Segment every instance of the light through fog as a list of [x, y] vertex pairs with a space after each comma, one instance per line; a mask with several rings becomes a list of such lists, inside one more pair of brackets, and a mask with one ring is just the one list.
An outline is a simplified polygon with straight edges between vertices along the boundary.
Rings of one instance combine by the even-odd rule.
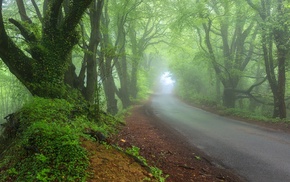
[[160, 90], [162, 94], [171, 94], [173, 93], [174, 85], [175, 81], [172, 79], [171, 74], [171, 73], [167, 71], [168, 72], [164, 72], [161, 77], [160, 80]]

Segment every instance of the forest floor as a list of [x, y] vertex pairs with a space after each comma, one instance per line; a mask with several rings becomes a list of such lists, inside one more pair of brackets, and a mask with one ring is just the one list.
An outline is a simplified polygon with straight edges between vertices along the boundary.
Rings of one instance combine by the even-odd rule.
[[[214, 160], [199, 149], [187, 143], [185, 139], [177, 132], [173, 129], [167, 126], [152, 113], [147, 103], [143, 105], [135, 105], [130, 114], [126, 118], [126, 125], [120, 128], [120, 132], [111, 139], [111, 143], [115, 144], [124, 149], [135, 146], [140, 148], [140, 155], [146, 158], [149, 165], [157, 167], [163, 171], [164, 175], [168, 175], [166, 182], [189, 182], [193, 181], [198, 182], [241, 182], [245, 181], [231, 170], [215, 164]], [[121, 182], [142, 181], [152, 180], [152, 174], [130, 156], [124, 155], [114, 149], [107, 149], [102, 146], [96, 146], [91, 142], [87, 141], [83, 143], [89, 151], [92, 151], [91, 162], [91, 169], [92, 177], [90, 182], [99, 181]], [[285, 123], [276, 123], [253, 121], [246, 120], [244, 121], [281, 131], [290, 132], [289, 124]], [[202, 108], [214, 113], [217, 112], [212, 108]], [[244, 120], [235, 117], [233, 119]]]

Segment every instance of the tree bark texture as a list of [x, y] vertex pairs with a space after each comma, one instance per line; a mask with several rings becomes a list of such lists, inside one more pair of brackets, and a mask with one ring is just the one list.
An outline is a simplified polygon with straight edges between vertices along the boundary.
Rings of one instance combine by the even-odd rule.
[[100, 23], [102, 12], [103, 4], [104, 0], [98, 0], [98, 2], [96, 3], [92, 3], [92, 7], [90, 9], [91, 30], [90, 39], [88, 48], [88, 52], [85, 53], [85, 61], [87, 64], [87, 68], [86, 66], [87, 72], [87, 82], [86, 80], [87, 85], [85, 89], [84, 96], [86, 100], [92, 103], [93, 103], [94, 99], [94, 95], [96, 90], [97, 84], [97, 61], [96, 57], [97, 53], [97, 48], [100, 42]]
[[114, 58], [114, 61], [120, 82], [120, 88], [117, 93], [122, 103], [124, 109], [129, 107], [131, 102], [130, 99], [129, 84], [130, 82], [128, 73], [128, 69], [126, 53], [126, 47], [125, 49], [126, 43], [126, 31], [124, 25], [125, 27], [125, 17], [123, 16], [122, 15], [120, 19], [119, 17], [118, 26], [117, 39], [115, 45], [116, 47], [120, 47], [116, 50], [120, 56]]
[[116, 92], [116, 87], [112, 73], [112, 59], [110, 58], [104, 62], [100, 62], [100, 68], [102, 81], [106, 98], [107, 102], [106, 101], [107, 107], [107, 112], [108, 112], [113, 115], [117, 114], [118, 111], [117, 100], [115, 96]]
[[[69, 12], [63, 17], [63, 21], [59, 21], [59, 17], [63, 16], [61, 11], [63, 0], [51, 0], [49, 1], [45, 1], [45, 10], [43, 18], [42, 31], [42, 36], [38, 38], [18, 21], [11, 19], [10, 20], [20, 31], [22, 35], [29, 44], [29, 52], [31, 56], [26, 56], [23, 51], [17, 46], [7, 34], [3, 23], [2, 8], [0, 14], [0, 56], [3, 61], [8, 67], [11, 72], [24, 84], [33, 95], [52, 98], [66, 98], [71, 89], [64, 85], [64, 76], [70, 63], [69, 57], [73, 47], [78, 41], [78, 37], [75, 29], [85, 11], [89, 6], [93, 0], [72, 0]], [[22, 8], [20, 0], [17, 2], [19, 2]]]

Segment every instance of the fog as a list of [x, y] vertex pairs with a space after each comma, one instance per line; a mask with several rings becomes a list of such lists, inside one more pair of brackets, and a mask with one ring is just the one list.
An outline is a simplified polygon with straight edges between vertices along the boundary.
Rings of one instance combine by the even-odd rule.
[[163, 73], [160, 78], [160, 93], [163, 94], [172, 94], [174, 90], [174, 86], [175, 82], [172, 78], [171, 73], [168, 71], [167, 71]]

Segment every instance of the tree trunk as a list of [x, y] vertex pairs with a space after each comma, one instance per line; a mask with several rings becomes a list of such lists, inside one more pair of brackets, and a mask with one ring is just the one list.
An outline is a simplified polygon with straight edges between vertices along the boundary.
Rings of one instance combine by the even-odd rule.
[[74, 46], [78, 42], [77, 33], [75, 29], [86, 10], [93, 0], [72, 1], [71, 6], [71, 10], [65, 17], [61, 23], [57, 21], [62, 15], [60, 11], [63, 0], [57, 1], [46, 1], [48, 10], [45, 13], [44, 20], [42, 26], [42, 33], [40, 38], [36, 36], [20, 23], [13, 19], [9, 19], [10, 23], [14, 24], [19, 30], [27, 43], [28, 47], [29, 56], [14, 43], [11, 38], [7, 35], [3, 21], [2, 8], [2, 3], [0, 3], [0, 57], [10, 70], [28, 89], [33, 95], [49, 98], [70, 98], [72, 89], [68, 87], [64, 82], [64, 77], [70, 63], [69, 56]]
[[[215, 86], [216, 90], [216, 101], [217, 103], [221, 103], [221, 97], [222, 99], [221, 90], [221, 82], [217, 76], [216, 77], [216, 82]], [[216, 73], [215, 74], [216, 76]]]
[[131, 72], [131, 78], [130, 89], [130, 93], [131, 97], [135, 99], [137, 98], [138, 90], [138, 85], [137, 81], [138, 77], [138, 67], [139, 63], [138, 65], [139, 60], [133, 60]]
[[274, 37], [277, 49], [278, 74], [277, 97], [277, 103], [275, 103], [275, 107], [279, 107], [279, 118], [281, 119], [286, 118], [286, 112], [285, 97], [285, 93], [286, 73], [285, 75], [286, 67], [286, 62], [289, 46], [289, 37], [290, 39], [288, 28], [288, 22], [289, 24], [287, 8], [288, 9], [289, 8], [284, 7], [284, 1], [282, 0], [278, 0], [278, 4], [277, 9], [278, 12], [276, 24], [278, 21], [278, 25], [274, 26]]
[[286, 56], [288, 51], [283, 48], [277, 48], [278, 66], [278, 78], [277, 99], [275, 104], [276, 105], [274, 106], [279, 108], [279, 118], [281, 119], [286, 118], [286, 114], [285, 95], [285, 85], [286, 81], [285, 70]]
[[137, 41], [137, 38], [135, 29], [134, 25], [131, 25], [130, 29], [128, 31], [129, 36], [131, 44], [132, 56], [133, 54], [131, 70], [130, 89], [130, 96], [135, 99], [137, 98], [138, 88], [137, 78], [138, 74], [138, 69], [141, 56], [141, 48]]
[[85, 53], [85, 60], [87, 64], [86, 66], [87, 72], [86, 79], [87, 77], [85, 92], [85, 96], [84, 94], [85, 99], [91, 103], [95, 102], [94, 101], [94, 98], [97, 85], [97, 63], [96, 54], [97, 48], [100, 42], [100, 21], [102, 13], [103, 4], [104, 0], [98, 0], [97, 3], [95, 2], [92, 3], [90, 10], [91, 31], [89, 44], [88, 48], [88, 52]]
[[[255, 77], [256, 75], [255, 83], [257, 83], [261, 81], [261, 77], [262, 78], [264, 73], [263, 72], [261, 69], [261, 62], [258, 62], [256, 74]], [[248, 110], [253, 111], [255, 111], [258, 106], [259, 106], [257, 102], [258, 101], [253, 100], [255, 99], [250, 98], [250, 101]], [[260, 91], [260, 88], [258, 87], [257, 87], [253, 90], [257, 93], [261, 92]]]
[[[117, 114], [118, 110], [117, 101], [115, 98], [116, 90], [116, 88], [113, 75], [112, 74], [112, 58], [110, 57], [105, 57], [104, 50], [103, 50], [100, 59], [100, 63], [99, 63], [101, 78], [104, 89], [105, 94], [106, 98], [107, 112], [108, 112], [113, 115]], [[102, 46], [103, 49], [105, 49], [107, 48]]]
[[111, 77], [107, 77], [104, 81], [103, 79], [103, 85], [106, 98], [107, 102], [106, 101], [107, 108], [107, 112], [113, 115], [117, 114], [118, 113], [117, 100], [116, 98], [115, 100], [115, 89], [113, 89], [111, 88], [116, 86], [115, 85], [114, 80], [112, 76], [109, 76]]
[[129, 79], [127, 62], [126, 51], [126, 47], [125, 49], [126, 43], [126, 32], [124, 26], [125, 25], [121, 23], [123, 22], [119, 22], [118, 39], [116, 45], [118, 45], [120, 47], [118, 51], [118, 54], [122, 56], [118, 57], [117, 56], [114, 60], [115, 64], [119, 79], [120, 79], [120, 88], [117, 94], [120, 99], [122, 103], [123, 108], [125, 109], [129, 107], [131, 103], [130, 101], [129, 88]]
[[117, 93], [117, 94], [120, 99], [122, 103], [122, 105], [124, 109], [128, 108], [131, 104], [131, 102], [129, 96], [129, 88], [128, 90], [129, 82], [128, 78], [127, 67], [126, 56], [123, 56], [119, 59], [121, 60], [115, 60], [116, 64], [116, 68], [118, 73], [119, 78], [121, 87], [120, 88]]
[[[273, 101], [274, 105], [273, 112], [273, 118], [286, 118], [285, 94], [285, 84], [286, 80], [285, 75], [285, 68], [286, 56], [288, 53], [289, 45], [288, 18], [287, 14], [290, 12], [284, 6], [284, 1], [280, 0], [270, 3], [263, 1], [262, 2], [260, 7], [254, 4], [251, 0], [247, 0], [248, 4], [254, 9], [258, 12], [262, 20], [261, 26], [262, 30], [261, 34], [262, 42], [263, 53], [266, 71], [267, 77], [273, 96]], [[273, 43], [274, 39], [277, 49], [278, 75], [278, 81], [276, 77], [275, 66], [274, 67], [275, 62], [273, 56]], [[276, 18], [273, 14], [273, 8], [276, 4], [277, 6]], [[274, 19], [274, 21], [270, 21]]]
[[224, 106], [228, 108], [235, 108], [236, 94], [234, 90], [235, 89], [229, 88], [224, 88], [223, 97], [223, 106]]

